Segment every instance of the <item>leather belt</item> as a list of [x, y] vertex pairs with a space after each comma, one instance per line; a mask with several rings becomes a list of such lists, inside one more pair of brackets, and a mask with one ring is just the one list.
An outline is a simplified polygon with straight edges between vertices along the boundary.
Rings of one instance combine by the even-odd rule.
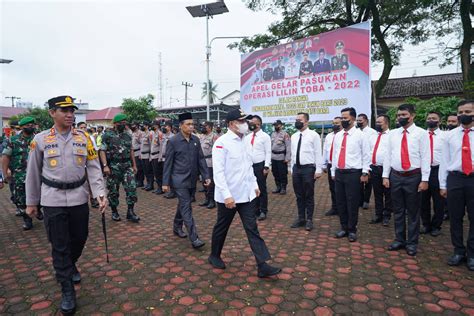
[[272, 149], [272, 153], [275, 154], [286, 154], [286, 150], [284, 151], [273, 151]]
[[132, 150], [135, 152], [140, 151], [140, 148], [136, 149]]
[[152, 152], [151, 155], [154, 155], [159, 154], [159, 150], [158, 152]]
[[141, 152], [141, 154], [149, 154], [151, 152], [147, 151], [149, 152]]
[[457, 176], [461, 176], [467, 178], [474, 177], [474, 172], [468, 175], [467, 176], [464, 172], [460, 171], [450, 171], [449, 173]]
[[64, 182], [60, 182], [53, 180], [48, 179], [43, 176], [41, 176], [42, 182], [48, 186], [51, 187], [63, 190], [70, 190], [75, 189], [82, 186], [86, 181], [86, 175], [84, 175], [84, 176], [81, 180], [73, 182], [68, 183]]
[[301, 168], [308, 168], [315, 167], [315, 165], [313, 164], [309, 164], [299, 165], [295, 164], [296, 167]]
[[392, 167], [392, 172], [397, 175], [404, 177], [407, 177], [415, 175], [421, 174], [421, 170], [422, 169], [418, 168], [408, 171], [400, 171], [394, 170]]
[[342, 169], [336, 168], [336, 172], [338, 172], [342, 174], [349, 174], [353, 173], [362, 172], [362, 169]]

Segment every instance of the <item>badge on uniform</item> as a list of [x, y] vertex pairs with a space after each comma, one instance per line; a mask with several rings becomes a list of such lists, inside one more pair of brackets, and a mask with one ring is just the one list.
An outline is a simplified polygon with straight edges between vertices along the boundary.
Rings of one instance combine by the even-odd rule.
[[30, 151], [31, 151], [35, 150], [37, 142], [36, 144], [36, 141], [33, 140], [30, 144]]
[[197, 143], [194, 143], [195, 146], [197, 146]]
[[77, 157], [77, 162], [80, 166], [83, 162], [83, 158], [81, 157]]
[[55, 159], [51, 159], [50, 161], [50, 165], [51, 167], [55, 167], [57, 164], [57, 160]]

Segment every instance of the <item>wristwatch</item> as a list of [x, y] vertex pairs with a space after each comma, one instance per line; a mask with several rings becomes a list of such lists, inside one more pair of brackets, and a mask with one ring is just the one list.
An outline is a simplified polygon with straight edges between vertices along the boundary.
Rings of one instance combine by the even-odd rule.
[[362, 175], [363, 176], [368, 176], [368, 173], [367, 172], [363, 172]]
[[269, 167], [265, 166], [264, 168], [265, 170], [269, 170]]
[[108, 166], [107, 163], [104, 163], [103, 166], [104, 168]]

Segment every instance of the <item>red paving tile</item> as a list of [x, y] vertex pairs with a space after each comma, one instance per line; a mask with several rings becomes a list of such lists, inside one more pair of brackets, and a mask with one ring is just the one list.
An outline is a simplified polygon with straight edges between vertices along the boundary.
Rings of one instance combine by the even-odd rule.
[[[89, 240], [78, 265], [83, 277], [81, 285], [76, 287], [78, 295], [78, 315], [124, 315], [133, 314], [166, 315], [261, 315], [329, 315], [338, 314], [419, 315], [437, 313], [474, 315], [474, 273], [468, 271], [465, 266], [449, 267], [444, 263], [452, 251], [449, 235], [449, 222], [444, 223], [443, 234], [436, 238], [424, 235], [420, 237], [419, 252], [415, 258], [407, 256], [404, 251], [390, 252], [385, 249], [393, 239], [393, 226], [367, 225], [373, 214], [373, 203], [369, 210], [361, 210], [359, 220], [359, 240], [354, 243], [332, 237], [339, 227], [338, 217], [326, 217], [322, 214], [329, 208], [330, 199], [325, 178], [317, 184], [316, 194], [315, 229], [311, 232], [288, 228], [296, 213], [296, 202], [291, 189], [286, 196], [270, 195], [268, 220], [258, 223], [260, 232], [267, 243], [276, 265], [283, 267], [283, 273], [273, 279], [258, 279], [254, 260], [240, 221], [237, 216], [228, 234], [222, 256], [227, 266], [226, 270], [213, 269], [207, 262], [210, 249], [210, 238], [217, 210], [208, 210], [193, 204], [194, 216], [201, 239], [208, 244], [200, 251], [193, 250], [188, 240], [175, 237], [172, 233], [172, 222], [177, 202], [138, 189], [139, 201], [136, 210], [143, 220], [138, 224], [110, 221], [110, 210], [107, 214], [109, 245], [111, 264], [105, 263], [105, 252], [99, 214], [91, 208]], [[60, 295], [51, 264], [50, 250], [42, 223], [34, 220], [35, 228], [27, 232], [21, 231], [21, 219], [14, 216], [14, 209], [8, 200], [8, 188], [0, 191], [0, 274], [0, 314], [57, 314]], [[126, 215], [123, 198], [119, 209], [121, 214]], [[271, 175], [268, 181], [269, 190], [274, 189]], [[203, 199], [202, 193], [198, 193], [197, 200]]]

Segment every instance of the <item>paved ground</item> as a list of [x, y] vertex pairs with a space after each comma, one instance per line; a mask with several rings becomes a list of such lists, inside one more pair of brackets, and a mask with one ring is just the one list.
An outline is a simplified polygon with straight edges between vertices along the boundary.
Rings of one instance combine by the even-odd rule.
[[[421, 237], [418, 257], [408, 257], [405, 252], [389, 252], [384, 249], [393, 238], [393, 228], [369, 225], [371, 210], [361, 212], [359, 241], [354, 243], [332, 238], [338, 226], [338, 218], [321, 216], [330, 203], [325, 180], [317, 186], [315, 229], [309, 233], [301, 229], [290, 229], [289, 225], [295, 215], [295, 201], [292, 189], [287, 196], [270, 195], [270, 208], [269, 219], [259, 224], [259, 229], [271, 252], [274, 264], [283, 267], [283, 272], [278, 278], [263, 280], [256, 278], [255, 262], [238, 218], [234, 220], [222, 256], [228, 267], [224, 271], [212, 269], [207, 263], [210, 246], [210, 236], [215, 219], [215, 210], [208, 210], [194, 205], [194, 214], [200, 236], [207, 244], [202, 251], [193, 250], [188, 241], [173, 236], [171, 228], [176, 202], [139, 190], [138, 212], [142, 218], [141, 224], [111, 222], [109, 212], [107, 218], [111, 262], [107, 265], [100, 223], [100, 216], [92, 211], [89, 238], [79, 265], [83, 278], [82, 284], [77, 287], [79, 314], [145, 314], [160, 315], [209, 314], [222, 315], [287, 314], [310, 315], [350, 314], [373, 315], [414, 315], [440, 313], [452, 315], [466, 314], [474, 316], [474, 274], [464, 266], [452, 268], [444, 263], [451, 251], [447, 224], [439, 237]], [[35, 229], [26, 233], [21, 230], [21, 219], [13, 215], [14, 210], [8, 199], [8, 189], [4, 188], [0, 194], [0, 314], [58, 314], [59, 288], [55, 282], [50, 255], [50, 247], [46, 239], [43, 225], [35, 220]], [[125, 207], [121, 204], [121, 213], [125, 216]], [[198, 200], [202, 199], [202, 193], [197, 193]], [[269, 179], [270, 189], [274, 186]]]

